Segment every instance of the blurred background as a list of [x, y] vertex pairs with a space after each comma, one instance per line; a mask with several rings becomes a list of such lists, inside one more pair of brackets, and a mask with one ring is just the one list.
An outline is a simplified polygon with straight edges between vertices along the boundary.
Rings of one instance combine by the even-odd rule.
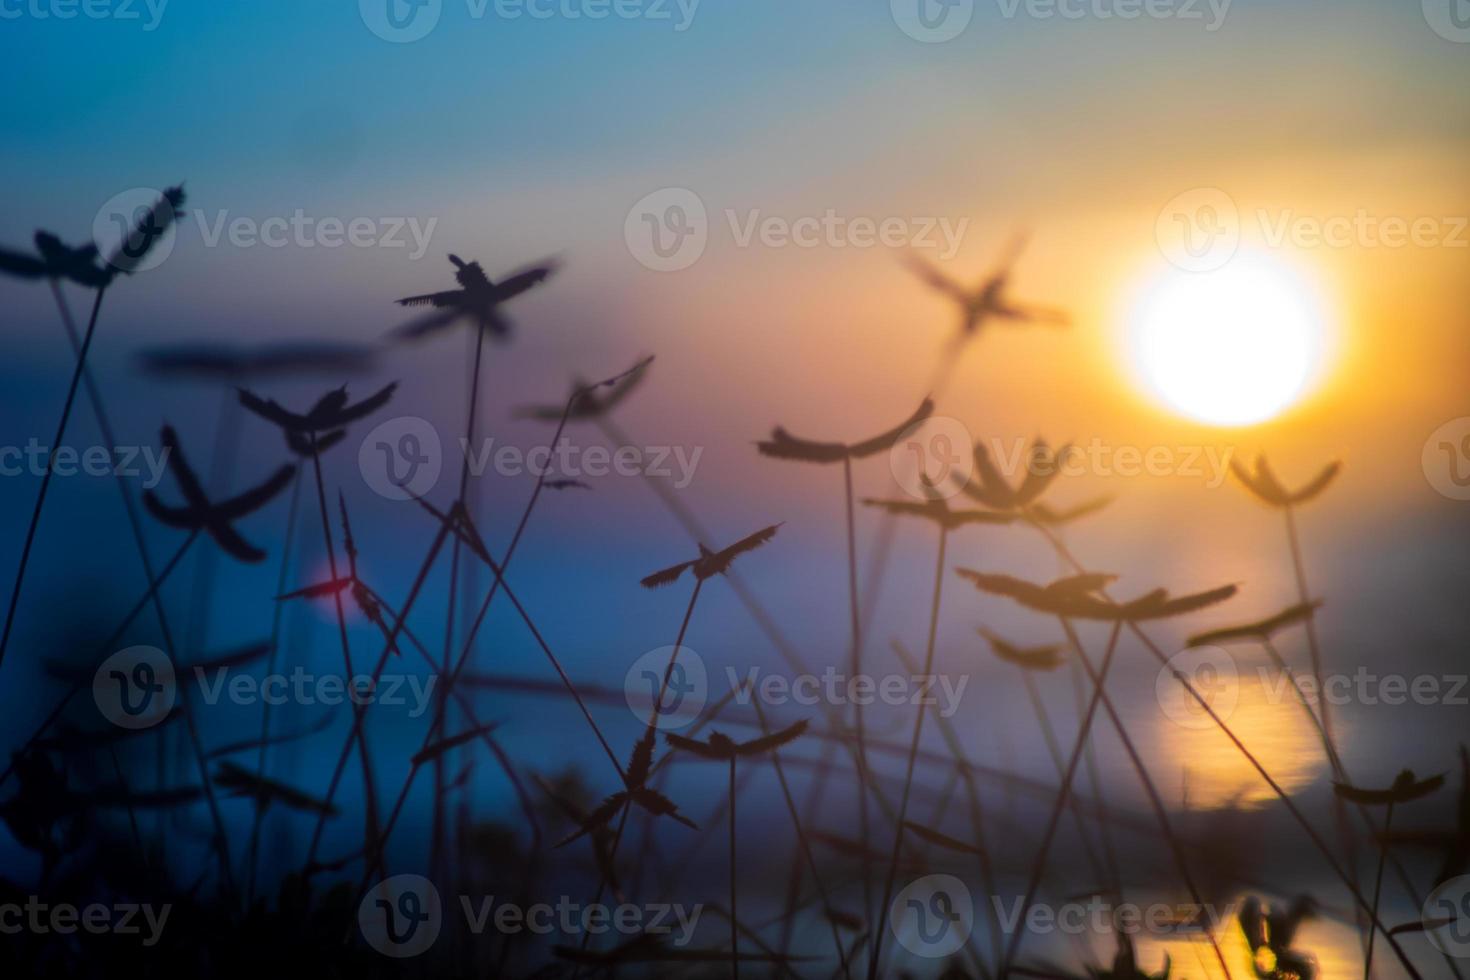
[[[1080, 562], [1121, 575], [1118, 595], [1240, 584], [1231, 604], [1150, 631], [1167, 654], [1198, 630], [1271, 614], [1298, 600], [1282, 515], [1255, 500], [1217, 464], [1265, 453], [1289, 486], [1341, 459], [1342, 476], [1297, 518], [1324, 658], [1333, 673], [1465, 674], [1468, 505], [1453, 477], [1470, 468], [1470, 371], [1466, 49], [1432, 6], [1242, 0], [1192, 15], [1121, 17], [1106, 4], [1067, 7], [1076, 17], [982, 1], [955, 36], [927, 43], [904, 29], [903, 4], [704, 3], [605, 19], [445, 1], [424, 37], [397, 43], [366, 3], [172, 4], [128, 18], [61, 17], [34, 4], [4, 21], [1, 245], [24, 248], [37, 227], [82, 242], [115, 194], [185, 181], [188, 197], [167, 259], [109, 289], [89, 359], [121, 445], [157, 447], [166, 421], [216, 489], [238, 492], [288, 459], [280, 433], [240, 410], [225, 380], [148, 374], [140, 352], [176, 344], [254, 344], [306, 339], [376, 346], [407, 318], [398, 297], [453, 288], [448, 253], [480, 261], [491, 278], [551, 255], [563, 265], [547, 284], [508, 306], [515, 337], [486, 348], [478, 428], [496, 447], [544, 444], [554, 426], [512, 416], [517, 405], [561, 403], [574, 377], [603, 378], [656, 354], [641, 387], [614, 414], [617, 432], [574, 423], [571, 444], [677, 448], [696, 465], [671, 493], [722, 544], [781, 520], [778, 538], [740, 563], [742, 579], [814, 672], [849, 657], [845, 527], [840, 469], [767, 460], [752, 445], [778, 423], [811, 438], [854, 441], [895, 425], [927, 395], [975, 441], [1010, 451], [1034, 438], [1095, 448], [1091, 463], [1047, 491], [1057, 506], [1111, 494], [1110, 506], [1065, 532]], [[642, 729], [619, 695], [634, 660], [675, 640], [688, 589], [646, 591], [639, 578], [694, 553], [690, 536], [644, 477], [609, 475], [540, 501], [507, 578], [575, 683], [614, 694], [591, 709], [621, 755]], [[84, 664], [147, 585], [110, 477], [53, 480], [0, 685], [6, 748], [21, 746], [61, 692], [47, 663]], [[350, 506], [363, 576], [395, 604], [407, 594], [435, 526], [416, 506], [373, 492], [358, 453], [374, 424], [398, 415], [427, 419], [446, 447], [444, 474], [426, 496], [442, 508], [453, 501], [474, 337], [463, 329], [384, 349], [365, 371], [247, 382], [296, 410], [345, 381], [355, 397], [398, 381], [392, 403], [323, 458], [325, 484]], [[1228, 815], [1232, 834], [1279, 896], [1307, 891], [1348, 910], [1258, 778], [1217, 732], [1179, 726], [1154, 696], [1158, 664], [1125, 635], [1110, 686], [1163, 793], [1188, 821]], [[969, 680], [953, 722], [973, 760], [1031, 782], [993, 784], [997, 820], [1035, 827], [1056, 776], [1014, 671], [988, 653], [976, 625], [1025, 643], [1062, 642], [1057, 623], [976, 591], [948, 575], [935, 650], [936, 673]], [[284, 496], [241, 526], [271, 557], [249, 567], [200, 546], [164, 591], [188, 663], [270, 637], [286, 518]], [[889, 643], [923, 653], [933, 575], [933, 528], [858, 508], [856, 527], [870, 670], [904, 672]], [[50, 441], [75, 360], [46, 288], [5, 280], [0, 402], [7, 446]], [[1470, 723], [1459, 703], [1335, 706], [1339, 749], [1358, 783], [1385, 786], [1399, 769], [1452, 772]], [[472, 694], [510, 758], [528, 774], [579, 769], [595, 797], [617, 788], [574, 704], [485, 681]], [[1231, 722], [1307, 810], [1329, 813], [1330, 771], [1306, 716], [1255, 688], [1256, 652], [1239, 647], [1243, 696]], [[907, 267], [917, 255], [966, 285], [981, 281], [1023, 235], [1011, 295], [1070, 314], [1067, 329], [989, 326], [961, 347], [955, 306]], [[726, 669], [792, 670], [731, 589], [717, 579], [704, 590], [685, 641], [710, 669], [710, 700], [728, 692]], [[1223, 305], [1245, 337], [1223, 385], [1225, 406], [1263, 417], [1219, 425], [1219, 399], [1191, 402], [1191, 371], [1212, 366], [1207, 346], [1161, 363], [1152, 332], [1216, 322]], [[1061, 568], [1032, 529], [980, 527], [951, 535], [948, 563], [1047, 581]], [[693, 192], [703, 250], [684, 269], [657, 271], [636, 241], [642, 203], [673, 187]], [[476, 643], [471, 671], [554, 683], [555, 673], [511, 606], [498, 599]], [[791, 855], [778, 786], [768, 769], [752, 766], [748, 833], [781, 841], [742, 872], [777, 914]], [[743, 237], [751, 222], [828, 216], [904, 222], [905, 245], [863, 245], [849, 232], [811, 247]], [[281, 662], [329, 674], [342, 666], [331, 604], [299, 603], [283, 619]], [[229, 231], [299, 214], [312, 221], [370, 219], [375, 244], [243, 244]], [[492, 553], [504, 552], [536, 477], [490, 473], [475, 483], [475, 512]], [[0, 581], [9, 587], [40, 480], [28, 471], [0, 480]], [[369, 714], [386, 787], [397, 788], [425, 723], [391, 708]], [[504, 772], [483, 760], [456, 798], [479, 819], [515, 826], [519, 805]], [[318, 748], [274, 752], [272, 774], [302, 788], [324, 786], [348, 723], [340, 713]], [[1147, 827], [1147, 805], [1110, 728], [1098, 727], [1098, 768], [1111, 802]], [[326, 577], [326, 555], [308, 482], [285, 579], [293, 588]], [[688, 764], [670, 782], [701, 824], [720, 796], [722, 767]], [[301, 862], [309, 822], [271, 810], [268, 876]], [[432, 650], [442, 643], [450, 570], [440, 560], [412, 620]], [[1330, 978], [1358, 971], [1356, 940], [1330, 918], [1310, 940]], [[393, 861], [420, 861], [432, 787], [422, 778], [409, 798]], [[835, 774], [817, 820], [833, 833], [853, 835], [851, 772]], [[207, 743], [255, 732], [259, 710], [224, 706], [200, 714]], [[1076, 728], [1075, 690], [1063, 674], [1039, 680], [1066, 747]], [[902, 497], [886, 454], [854, 466], [858, 497]], [[1180, 220], [1238, 239], [1223, 260], [1180, 251]], [[726, 871], [717, 839], [688, 858], [710, 871], [686, 877], [718, 896]], [[349, 615], [353, 663], [369, 671], [381, 647], [371, 624]], [[870, 730], [905, 745], [913, 709], [876, 706]], [[83, 395], [63, 441], [82, 449], [102, 439]], [[1145, 832], [1130, 843], [1149, 889], [1168, 871]], [[1167, 450], [1160, 471], [1128, 474], [1115, 452]], [[344, 852], [360, 827], [353, 815], [331, 821], [326, 853]], [[679, 827], [657, 825], [666, 865], [688, 846]], [[178, 545], [179, 533], [148, 523], [155, 562]], [[925, 820], [947, 772], [921, 766]], [[1283, 635], [1282, 656], [1307, 670], [1305, 636]], [[0, 850], [21, 879], [31, 857], [0, 833]], [[1422, 222], [1423, 236], [1393, 243], [1382, 222]], [[175, 845], [174, 862], [205, 861], [203, 838]], [[362, 801], [353, 764], [339, 800], [354, 815]], [[460, 578], [476, 607], [490, 580], [481, 570]], [[313, 723], [316, 709], [285, 706], [282, 727]], [[1448, 791], [1423, 813], [1426, 825], [1450, 819]], [[1083, 642], [1096, 663], [1107, 629], [1084, 627]], [[247, 803], [226, 810], [231, 827], [249, 827]], [[127, 638], [159, 642], [147, 615]], [[77, 289], [68, 300], [82, 323], [91, 297]], [[1324, 223], [1347, 232], [1333, 243], [1312, 238]], [[1301, 365], [1280, 380], [1278, 355]]]

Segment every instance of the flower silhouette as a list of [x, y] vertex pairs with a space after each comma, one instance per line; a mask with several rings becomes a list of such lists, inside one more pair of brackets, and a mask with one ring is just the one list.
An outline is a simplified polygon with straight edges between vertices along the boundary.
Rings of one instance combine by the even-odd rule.
[[868, 457], [891, 448], [904, 433], [930, 416], [934, 408], [933, 402], [926, 398], [910, 417], [895, 427], [869, 439], [853, 443], [825, 442], [795, 437], [780, 425], [774, 429], [769, 439], [756, 443], [760, 454], [775, 458], [826, 464]]
[[703, 544], [699, 545], [700, 557], [662, 569], [643, 578], [640, 582], [645, 588], [654, 589], [671, 584], [679, 579], [685, 571], [692, 570], [696, 579], [702, 582], [718, 574], [724, 574], [736, 558], [761, 546], [773, 538], [782, 524], [776, 524], [762, 529], [717, 552], [712, 551]]
[[1311, 480], [1294, 491], [1287, 490], [1276, 476], [1263, 454], [1257, 456], [1253, 473], [1237, 460], [1231, 459], [1230, 469], [1246, 488], [1259, 499], [1271, 506], [1284, 508], [1307, 502], [1319, 495], [1331, 484], [1341, 470], [1341, 463], [1336, 461], [1328, 464]]
[[1066, 577], [1043, 586], [1007, 575], [983, 573], [971, 569], [957, 568], [957, 573], [982, 591], [1011, 598], [1027, 608], [1057, 616], [1118, 622], [1135, 622], [1183, 615], [1218, 603], [1235, 595], [1238, 586], [1232, 584], [1198, 593], [1174, 597], [1165, 589], [1156, 589], [1128, 602], [1115, 604], [1095, 594], [1117, 577], [1095, 573]]
[[208, 533], [227, 553], [244, 562], [256, 563], [266, 558], [266, 553], [248, 542], [235, 531], [231, 523], [261, 508], [286, 487], [295, 472], [295, 466], [285, 464], [262, 484], [219, 503], [209, 502], [196, 475], [188, 463], [172, 427], [166, 425], [162, 431], [162, 444], [167, 453], [167, 465], [186, 503], [180, 507], [166, 506], [150, 489], [143, 493], [144, 504], [153, 516], [168, 526]]
[[910, 256], [908, 260], [911, 269], [928, 285], [954, 302], [959, 309], [960, 319], [956, 345], [978, 334], [988, 322], [995, 321], [1015, 325], [1037, 325], [1064, 326], [1070, 322], [1069, 316], [1061, 310], [1014, 302], [1008, 295], [1011, 273], [1025, 243], [1024, 237], [1018, 237], [1011, 243], [999, 268], [982, 279], [978, 285], [971, 288], [960, 284], [933, 265], [915, 256]]
[[558, 263], [546, 261], [513, 273], [498, 283], [489, 280], [479, 262], [467, 262], [452, 254], [448, 257], [456, 268], [456, 279], [462, 288], [406, 297], [396, 301], [399, 305], [408, 307], [431, 306], [438, 311], [397, 328], [391, 336], [404, 340], [422, 339], [449, 327], [462, 318], [471, 321], [481, 330], [502, 341], [509, 340], [513, 325], [500, 311], [501, 305], [542, 283], [558, 269]]
[[288, 432], [311, 434], [344, 428], [348, 424], [365, 417], [387, 404], [398, 385], [395, 381], [373, 395], [355, 404], [349, 404], [349, 396], [345, 385], [324, 395], [306, 413], [296, 413], [289, 411], [273, 400], [262, 399], [245, 389], [239, 389], [239, 400], [244, 407]]

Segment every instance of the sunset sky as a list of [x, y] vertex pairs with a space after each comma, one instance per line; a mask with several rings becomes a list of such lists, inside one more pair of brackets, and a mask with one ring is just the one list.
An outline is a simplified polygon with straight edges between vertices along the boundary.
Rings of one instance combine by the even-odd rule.
[[[481, 426], [500, 443], [532, 447], [551, 427], [510, 418], [515, 405], [564, 399], [571, 376], [606, 377], [654, 353], [648, 380], [616, 417], [635, 444], [699, 450], [698, 470], [678, 495], [724, 541], [784, 520], [779, 538], [744, 571], [812, 663], [841, 662], [848, 637], [840, 470], [761, 459], [752, 445], [778, 423], [812, 438], [854, 440], [893, 426], [929, 394], [976, 439], [1170, 451], [1174, 460], [1250, 459], [1263, 450], [1291, 485], [1342, 459], [1343, 476], [1301, 519], [1310, 582], [1327, 603], [1323, 639], [1338, 664], [1441, 668], [1464, 652], [1467, 504], [1435, 490], [1430, 433], [1470, 412], [1470, 177], [1470, 48], [1437, 32], [1419, 3], [1241, 1], [1188, 4], [1195, 17], [1101, 17], [1124, 0], [1063, 4], [1080, 17], [1036, 16], [1036, 0], [976, 0], [968, 28], [940, 44], [908, 37], [889, 4], [753, 0], [658, 4], [668, 18], [511, 17], [448, 0], [428, 37], [402, 44], [379, 38], [352, 2], [170, 3], [157, 21], [141, 1], [138, 20], [3, 16], [0, 245], [26, 247], [38, 226], [84, 241], [102, 204], [123, 190], [185, 182], [188, 199], [171, 256], [108, 292], [91, 360], [123, 441], [154, 446], [167, 419], [206, 471], [230, 393], [215, 383], [147, 379], [136, 367], [139, 350], [169, 343], [324, 339], [375, 344], [408, 316], [393, 300], [454, 285], [447, 253], [480, 260], [491, 277], [550, 255], [564, 264], [548, 284], [511, 305], [515, 341], [488, 349]], [[1199, 422], [1159, 395], [1135, 353], [1143, 308], [1169, 284], [1205, 276], [1170, 263], [1171, 203], [1207, 192], [1233, 206], [1242, 262], [1287, 275], [1321, 332], [1301, 394], [1268, 421], [1230, 428]], [[547, 502], [529, 526], [519, 586], [578, 678], [615, 687], [634, 656], [672, 640], [684, 596], [639, 590], [638, 577], [689, 555], [689, 540], [638, 479], [610, 477]], [[1067, 533], [1083, 562], [1122, 574], [1121, 595], [1241, 582], [1241, 596], [1191, 627], [1273, 613], [1297, 597], [1281, 519], [1216, 470], [1131, 477], [1098, 470], [1057, 483], [1057, 504], [1115, 493], [1110, 509]], [[26, 596], [120, 613], [144, 585], [110, 482], [73, 478], [53, 487]], [[46, 288], [5, 281], [0, 405], [11, 443], [48, 439], [74, 362]], [[371, 376], [265, 383], [262, 393], [298, 405], [347, 380], [356, 396], [401, 379], [392, 409], [431, 420], [448, 446], [463, 427], [468, 332], [389, 351]], [[1012, 279], [1014, 297], [1071, 313], [1066, 329], [992, 327], [966, 347], [941, 391], [933, 383], [956, 330], [956, 310], [906, 266], [915, 253], [964, 283], [977, 283], [1021, 232], [1030, 236]], [[366, 565], [401, 596], [433, 530], [412, 507], [369, 492], [351, 439], [326, 465], [354, 509]], [[890, 666], [889, 636], [921, 648], [934, 547], [929, 527], [902, 523], [867, 649]], [[624, 238], [635, 203], [668, 187], [692, 190], [708, 213], [704, 254], [678, 272], [647, 269]], [[209, 238], [232, 220], [290, 219], [299, 209], [307, 218], [415, 223], [428, 239], [402, 247], [243, 246]], [[973, 637], [981, 621], [1029, 640], [1051, 640], [1056, 627], [949, 579], [938, 654], [947, 670], [973, 666], [986, 689], [1002, 675]], [[273, 557], [258, 568], [216, 562], [219, 587], [244, 599], [216, 601], [205, 647], [215, 652], [254, 638], [270, 615], [283, 503], [248, 524]], [[1343, 728], [1365, 775], [1388, 778], [1427, 730], [1470, 735], [1465, 709], [1355, 708]], [[750, 221], [831, 215], [934, 229], [941, 248], [740, 243]], [[1223, 806], [1250, 777], [1234, 760], [1161, 724], [1148, 743], [1175, 794], [1193, 766], [1199, 800]], [[711, 661], [780, 662], [727, 590], [710, 588], [689, 639]], [[1049, 579], [1056, 559], [1026, 530], [959, 533], [949, 562]], [[0, 712], [41, 716], [23, 688], [55, 641], [43, 615], [19, 619], [26, 655], [6, 662]], [[38, 479], [0, 480], [0, 577], [7, 589]], [[256, 481], [283, 459], [280, 437], [255, 418], [237, 418], [236, 486]], [[481, 512], [495, 550], [505, 547], [533, 480], [486, 480]], [[544, 679], [551, 672], [505, 607], [496, 609], [498, 671]], [[566, 730], [506, 739], [550, 763], [586, 750], [568, 705]], [[1025, 717], [997, 689], [965, 723], [978, 740]], [[300, 617], [321, 664], [336, 663], [325, 606]], [[858, 468], [859, 497], [898, 493], [883, 458]], [[1261, 718], [1256, 736], [1310, 752], [1312, 736]], [[1156, 668], [1130, 649], [1123, 675], [1149, 698]], [[1427, 228], [1422, 243], [1384, 244], [1384, 220]], [[91, 409], [80, 402], [66, 441], [97, 441]], [[298, 577], [320, 574], [323, 554], [312, 522]], [[857, 527], [865, 563], [881, 524], [865, 509]], [[1336, 245], [1310, 240], [1321, 225], [1353, 229]], [[155, 554], [172, 549], [175, 532], [152, 528]], [[1273, 316], [1242, 296], [1241, 320]], [[608, 707], [609, 725], [635, 731], [627, 713]], [[996, 749], [1032, 759], [1035, 744]], [[1307, 760], [1298, 785], [1323, 775]], [[451, 500], [447, 476], [430, 499]], [[528, 710], [507, 696], [504, 717]], [[590, 426], [572, 439], [604, 442]]]

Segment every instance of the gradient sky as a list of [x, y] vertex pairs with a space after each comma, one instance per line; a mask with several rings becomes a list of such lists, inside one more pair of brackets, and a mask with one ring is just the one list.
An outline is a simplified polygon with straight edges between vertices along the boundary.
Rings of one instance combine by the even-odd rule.
[[[1069, 332], [994, 333], [967, 351], [939, 408], [983, 436], [1267, 450], [1292, 482], [1341, 457], [1346, 475], [1305, 522], [1310, 571], [1332, 614], [1323, 636], [1341, 662], [1443, 666], [1464, 649], [1467, 505], [1435, 494], [1420, 464], [1425, 441], [1438, 425], [1468, 413], [1467, 247], [1279, 249], [1325, 297], [1332, 351], [1309, 395], [1273, 422], [1232, 431], [1196, 424], [1159, 405], [1132, 377], [1125, 350], [1133, 295], [1169, 269], [1154, 236], [1161, 208], [1190, 188], [1222, 188], [1242, 212], [1453, 218], [1470, 214], [1470, 48], [1435, 34], [1416, 3], [1235, 1], [1216, 31], [1197, 20], [1038, 19], [980, 0], [968, 30], [945, 44], [920, 44], [898, 29], [886, 3], [703, 0], [686, 31], [665, 20], [509, 20], [447, 0], [437, 29], [413, 44], [380, 40], [346, 0], [171, 2], [154, 31], [133, 20], [3, 19], [0, 243], [22, 245], [37, 226], [83, 240], [100, 205], [121, 190], [187, 181], [188, 209], [172, 256], [109, 294], [92, 359], [124, 440], [151, 443], [167, 418], [206, 465], [223, 397], [208, 384], [150, 382], [135, 371], [134, 352], [160, 342], [305, 338], [374, 342], [400, 321], [392, 299], [451, 285], [447, 251], [482, 260], [491, 275], [549, 254], [566, 262], [550, 285], [516, 304], [517, 342], [490, 352], [483, 419], [497, 439], [530, 446], [547, 430], [507, 419], [511, 405], [562, 398], [570, 373], [604, 376], [656, 352], [651, 379], [618, 420], [641, 443], [703, 448], [697, 479], [680, 494], [723, 537], [786, 519], [780, 540], [751, 565], [761, 593], [816, 663], [839, 662], [846, 640], [839, 474], [758, 460], [750, 444], [778, 422], [817, 436], [856, 438], [893, 424], [917, 404], [953, 327], [952, 312], [907, 272], [893, 249], [737, 247], [722, 214], [936, 217], [969, 224], [950, 272], [977, 278], [1017, 229], [1033, 235], [1016, 274], [1016, 293], [1073, 311]], [[604, 479], [590, 496], [551, 500], [533, 523], [521, 572], [574, 676], [615, 686], [635, 654], [670, 641], [683, 597], [637, 590], [637, 577], [689, 550], [680, 531], [637, 480]], [[1266, 614], [1295, 599], [1280, 521], [1229, 482], [1215, 490], [1183, 477], [1125, 480], [1091, 475], [1057, 491], [1063, 503], [1100, 491], [1122, 495], [1106, 519], [1075, 532], [1084, 560], [1126, 573], [1125, 592], [1243, 582], [1235, 615]], [[124, 609], [141, 582], [110, 484], [76, 479], [53, 488], [28, 596], [63, 610], [62, 591], [102, 590], [108, 609]], [[49, 436], [72, 362], [47, 292], [6, 282], [0, 408], [12, 443]], [[426, 254], [415, 262], [402, 249], [205, 246], [195, 212], [216, 216], [413, 217], [437, 222]], [[624, 220], [636, 200], [665, 186], [694, 189], [714, 221], [707, 254], [682, 273], [650, 272], [624, 246]], [[462, 423], [467, 354], [458, 335], [397, 353], [371, 381], [403, 380], [394, 407], [433, 420], [448, 440]], [[365, 489], [350, 446], [328, 463], [360, 518], [366, 563], [401, 596], [430, 530]], [[903, 527], [871, 648], [884, 659], [889, 633], [920, 646], [933, 542]], [[1455, 738], [1470, 732], [1463, 709], [1421, 715], [1379, 707], [1347, 726], [1366, 769], [1392, 772], [1428, 722]], [[274, 582], [274, 560], [255, 570], [221, 564], [210, 650], [256, 638]], [[950, 583], [940, 664], [957, 670], [977, 656], [970, 628], [984, 618], [1019, 632], [1052, 628]], [[731, 598], [714, 590], [689, 641], [712, 660], [777, 661]], [[1046, 578], [1055, 562], [1021, 531], [959, 542], [955, 561]], [[37, 480], [1, 480], [0, 568], [12, 569]], [[508, 672], [545, 678], [546, 664], [502, 608], [494, 619]], [[280, 461], [278, 437], [245, 418], [236, 481], [245, 482]], [[503, 547], [531, 483], [522, 479], [486, 489], [486, 525]], [[509, 732], [507, 742], [552, 761], [584, 753], [586, 736], [569, 713], [566, 727], [543, 737]], [[32, 659], [4, 664], [18, 679], [54, 641], [40, 606], [20, 626]], [[971, 731], [1004, 731], [1019, 718], [995, 692]], [[305, 618], [322, 664], [334, 663], [326, 617]], [[16, 684], [3, 684], [0, 705], [21, 716], [40, 711]], [[277, 556], [281, 506], [250, 525]], [[80, 405], [68, 442], [96, 440], [89, 408]], [[888, 493], [889, 475], [876, 461], [858, 493]], [[321, 383], [271, 386], [273, 397], [307, 400]], [[321, 567], [314, 524], [302, 566]], [[1131, 679], [1149, 686], [1154, 672], [1139, 660]], [[865, 551], [878, 524], [862, 515]], [[156, 554], [176, 540], [155, 530]]]

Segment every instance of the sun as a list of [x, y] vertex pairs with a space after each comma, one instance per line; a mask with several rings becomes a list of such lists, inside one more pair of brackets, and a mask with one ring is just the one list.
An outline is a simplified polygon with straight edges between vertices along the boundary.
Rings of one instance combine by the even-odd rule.
[[1221, 269], [1207, 272], [1167, 271], [1143, 291], [1129, 318], [1129, 345], [1132, 362], [1146, 384], [1173, 409], [1191, 418], [1217, 426], [1245, 426], [1269, 420], [1299, 400], [1321, 367], [1324, 356], [1324, 316], [1314, 288], [1300, 272], [1283, 261], [1241, 254]]

